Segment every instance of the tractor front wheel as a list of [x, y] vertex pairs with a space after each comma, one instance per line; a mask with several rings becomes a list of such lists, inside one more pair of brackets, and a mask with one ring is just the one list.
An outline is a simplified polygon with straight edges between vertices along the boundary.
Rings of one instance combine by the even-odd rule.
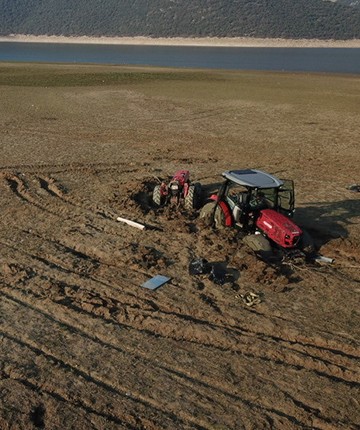
[[273, 250], [270, 243], [268, 239], [261, 234], [251, 234], [249, 235], [248, 235], [243, 238], [243, 242], [248, 246], [256, 253], [265, 260], [271, 258], [273, 255]]
[[224, 228], [225, 226], [225, 215], [221, 208], [216, 202], [212, 201], [204, 205], [200, 212], [200, 219], [204, 219], [204, 220], [208, 225], [213, 226], [218, 229]]
[[303, 232], [299, 242], [299, 248], [304, 252], [307, 254], [313, 254], [315, 251], [315, 244], [313, 239], [309, 233], [305, 230], [303, 230]]

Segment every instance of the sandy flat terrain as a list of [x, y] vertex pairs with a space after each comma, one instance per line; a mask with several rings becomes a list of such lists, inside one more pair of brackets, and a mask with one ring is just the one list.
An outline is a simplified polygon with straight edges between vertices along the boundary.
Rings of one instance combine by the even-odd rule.
[[350, 48], [360, 48], [360, 39], [342, 40], [295, 39], [265, 38], [242, 38], [238, 37], [226, 38], [207, 37], [201, 38], [179, 38], [181, 37], [165, 38], [137, 37], [92, 37], [84, 36], [74, 37], [38, 35], [40, 36], [28, 35], [13, 35], [0, 37], [0, 42], [26, 42], [49, 43], [79, 43], [102, 44], [137, 45], [200, 46], [246, 47], [312, 47], [316, 48], [323, 47]]
[[[179, 71], [111, 66], [23, 65], [2, 64], [0, 76], [0, 186], [1, 218], [0, 241], [1, 335], [0, 428], [5, 429], [287, 429], [356, 429], [360, 426], [359, 321], [360, 267], [360, 194], [347, 190], [348, 184], [359, 183], [360, 77], [311, 74]], [[297, 193], [296, 221], [313, 235], [319, 253], [335, 259], [332, 265], [280, 263], [270, 265], [258, 259], [234, 230], [213, 230], [199, 222], [197, 211], [186, 211], [181, 207], [155, 208], [150, 198], [154, 186], [180, 168], [190, 169], [193, 180], [202, 183], [207, 193], [218, 187], [224, 169], [255, 167], [295, 181]], [[219, 286], [206, 275], [191, 276], [187, 268], [194, 256], [226, 264], [233, 275], [232, 281]], [[153, 292], [140, 287], [148, 279], [159, 274], [171, 277], [170, 282]], [[119, 215], [151, 226], [143, 231], [115, 221]], [[262, 303], [247, 307], [240, 296], [248, 292], [259, 293]]]

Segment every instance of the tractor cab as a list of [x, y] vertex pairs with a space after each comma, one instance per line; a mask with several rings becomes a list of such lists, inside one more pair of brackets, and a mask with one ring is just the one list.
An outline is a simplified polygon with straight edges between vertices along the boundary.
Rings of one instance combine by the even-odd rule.
[[250, 169], [244, 170], [236, 170], [226, 171], [221, 175], [226, 179], [219, 191], [218, 198], [225, 201], [228, 205], [232, 213], [233, 220], [241, 225], [246, 224], [249, 214], [256, 214], [263, 209], [272, 209], [291, 218], [294, 212], [294, 183], [290, 180], [281, 180], [272, 175], [259, 170]]
[[246, 233], [243, 240], [256, 251], [272, 253], [273, 247], [289, 252], [307, 249], [308, 254], [314, 251], [314, 245], [311, 237], [290, 219], [294, 212], [294, 183], [290, 180], [282, 180], [272, 175], [259, 170], [251, 169], [244, 170], [233, 170], [225, 171], [222, 175], [225, 179], [219, 190], [217, 195], [211, 195], [209, 201], [201, 208], [200, 217], [216, 228], [231, 227], [236, 227]]

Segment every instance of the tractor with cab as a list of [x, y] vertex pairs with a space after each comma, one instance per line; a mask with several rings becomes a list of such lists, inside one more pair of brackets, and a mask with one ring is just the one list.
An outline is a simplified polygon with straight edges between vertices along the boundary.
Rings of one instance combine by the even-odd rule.
[[292, 221], [295, 203], [294, 182], [290, 180], [283, 180], [263, 171], [254, 169], [245, 169], [243, 170], [232, 170], [226, 171], [222, 174], [224, 181], [220, 187], [218, 193], [211, 195], [207, 202], [200, 211], [200, 218], [205, 219], [207, 223], [216, 228], [233, 227], [240, 229], [244, 234], [243, 241], [255, 251], [262, 253], [270, 253], [277, 248], [287, 255], [299, 255], [302, 251], [307, 254], [314, 252], [314, 244], [309, 234]]

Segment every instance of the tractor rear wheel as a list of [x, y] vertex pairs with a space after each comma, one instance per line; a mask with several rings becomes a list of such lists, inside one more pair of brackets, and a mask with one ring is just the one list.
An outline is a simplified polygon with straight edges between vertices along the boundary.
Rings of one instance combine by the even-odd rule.
[[153, 195], [152, 198], [155, 205], [160, 206], [164, 204], [164, 198], [161, 194], [161, 189], [160, 185], [156, 185], [153, 191]]
[[186, 210], [191, 210], [199, 208], [199, 207], [201, 203], [201, 185], [198, 183], [193, 184], [195, 185], [190, 185], [188, 191], [188, 192], [184, 200], [184, 205]]
[[206, 224], [210, 225], [211, 226], [215, 226], [215, 228], [220, 229], [225, 227], [225, 215], [221, 208], [216, 202], [212, 201], [204, 205], [200, 212], [200, 218], [205, 220]]

